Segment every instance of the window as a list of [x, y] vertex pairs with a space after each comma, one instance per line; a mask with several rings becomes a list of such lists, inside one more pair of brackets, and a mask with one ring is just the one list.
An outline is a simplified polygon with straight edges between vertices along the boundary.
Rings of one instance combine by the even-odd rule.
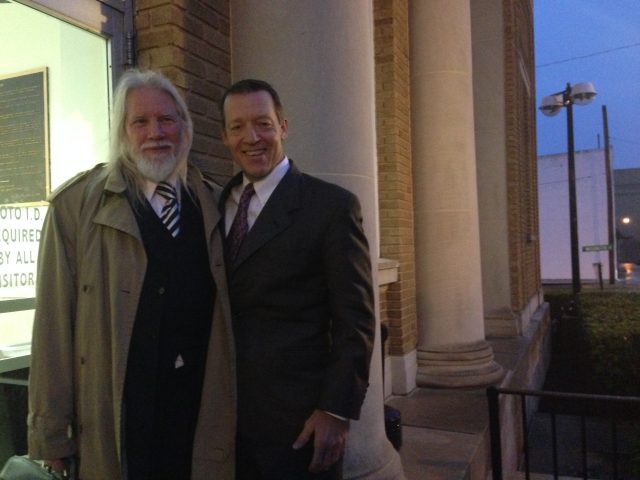
[[63, 2], [56, 0], [0, 0], [0, 374], [19, 365], [16, 360], [23, 359], [22, 367], [28, 365], [33, 315], [38, 248], [41, 228], [47, 208], [46, 198], [50, 192], [77, 173], [107, 160], [109, 133], [109, 108], [111, 87], [114, 80], [122, 71], [123, 61], [124, 2], [119, 0], [75, 0]]

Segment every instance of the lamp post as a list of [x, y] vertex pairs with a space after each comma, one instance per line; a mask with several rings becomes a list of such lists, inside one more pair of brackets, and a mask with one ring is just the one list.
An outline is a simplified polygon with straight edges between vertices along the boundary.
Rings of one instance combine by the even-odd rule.
[[575, 156], [573, 122], [573, 105], [588, 105], [596, 95], [595, 89], [591, 83], [585, 82], [572, 86], [569, 82], [563, 91], [544, 97], [539, 108], [545, 116], [556, 116], [564, 106], [567, 112], [567, 133], [568, 167], [569, 204], [571, 251], [572, 281], [572, 290], [574, 295], [580, 292], [581, 286], [579, 256], [578, 225], [576, 194]]

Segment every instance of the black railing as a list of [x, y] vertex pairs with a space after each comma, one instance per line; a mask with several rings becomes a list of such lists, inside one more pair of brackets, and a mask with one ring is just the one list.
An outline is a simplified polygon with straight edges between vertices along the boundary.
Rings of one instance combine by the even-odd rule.
[[[522, 431], [522, 450], [516, 450], [517, 457], [522, 452], [522, 467], [526, 479], [530, 480], [531, 472], [530, 432], [529, 426], [530, 418], [535, 412], [533, 408], [527, 408], [527, 398], [545, 401], [546, 409], [549, 410], [551, 437], [551, 463], [553, 478], [559, 479], [558, 431], [557, 416], [561, 413], [568, 413], [557, 406], [563, 403], [586, 404], [586, 408], [578, 409], [570, 414], [579, 417], [580, 443], [580, 469], [583, 480], [589, 478], [588, 466], [587, 417], [605, 417], [610, 426], [611, 452], [611, 467], [610, 478], [617, 480], [622, 479], [620, 469], [620, 451], [619, 424], [623, 421], [630, 421], [629, 411], [637, 420], [640, 409], [640, 398], [616, 396], [510, 389], [491, 387], [487, 389], [491, 443], [492, 476], [493, 480], [503, 480], [502, 446], [499, 395], [509, 395], [519, 397], [521, 427]], [[599, 408], [591, 408], [596, 404]]]

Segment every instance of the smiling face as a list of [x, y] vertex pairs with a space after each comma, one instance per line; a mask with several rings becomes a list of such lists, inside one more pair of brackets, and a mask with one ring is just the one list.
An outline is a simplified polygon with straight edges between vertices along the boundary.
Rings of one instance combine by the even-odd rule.
[[176, 170], [181, 153], [181, 143], [183, 124], [172, 98], [166, 91], [151, 87], [142, 87], [129, 92], [126, 105], [126, 133], [129, 146], [129, 153], [138, 169], [143, 176], [153, 181], [158, 182], [165, 180]]
[[248, 93], [232, 94], [225, 99], [224, 108], [225, 125], [223, 135], [223, 142], [229, 149], [234, 160], [240, 167], [249, 181], [257, 181], [265, 177], [284, 159], [283, 141], [287, 136], [288, 127], [286, 119], [279, 119], [276, 113], [274, 103], [268, 92], [264, 91], [257, 91]]

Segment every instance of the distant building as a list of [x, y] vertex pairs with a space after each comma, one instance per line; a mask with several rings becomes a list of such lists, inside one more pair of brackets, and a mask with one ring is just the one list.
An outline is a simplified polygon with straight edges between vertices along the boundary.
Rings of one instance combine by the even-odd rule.
[[616, 240], [618, 252], [618, 261], [621, 263], [640, 263], [640, 168], [622, 169], [614, 171], [615, 196], [616, 212]]
[[[608, 219], [607, 206], [607, 184], [604, 149], [577, 151], [575, 156], [576, 172], [576, 195], [578, 222], [578, 237], [581, 281], [592, 282], [598, 280], [598, 264], [600, 265], [603, 279], [609, 280], [609, 227], [615, 219]], [[539, 219], [541, 254], [541, 273], [543, 283], [571, 283], [571, 253], [567, 153], [538, 156]]]

